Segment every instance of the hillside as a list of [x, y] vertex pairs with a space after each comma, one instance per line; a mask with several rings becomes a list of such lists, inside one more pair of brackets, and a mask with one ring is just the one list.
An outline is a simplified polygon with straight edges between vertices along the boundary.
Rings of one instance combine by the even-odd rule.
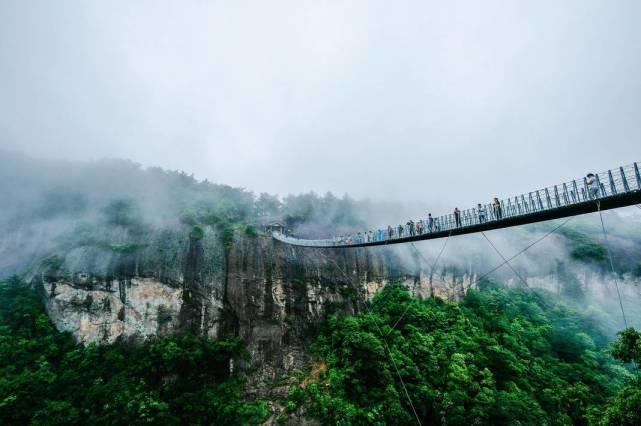
[[[85, 423], [90, 411], [101, 425], [114, 419], [113, 408], [97, 409], [102, 390], [53, 400], [47, 396], [73, 385], [113, 387], [128, 381], [141, 386], [118, 390], [120, 401], [135, 396], [122, 419], [146, 418], [160, 423], [209, 423], [214, 415], [234, 423], [321, 421], [328, 424], [412, 423], [415, 416], [404, 389], [406, 384], [424, 423], [505, 423], [518, 418], [525, 425], [543, 419], [550, 424], [597, 424], [617, 414], [615, 404], [634, 404], [618, 393], [636, 374], [610, 356], [611, 343], [622, 326], [615, 285], [619, 284], [630, 326], [641, 326], [640, 281], [641, 221], [635, 215], [606, 214], [616, 274], [610, 272], [603, 237], [593, 216], [579, 217], [511, 262], [530, 288], [526, 288], [508, 267], [491, 272], [501, 262], [483, 241], [469, 237], [451, 239], [437, 264], [433, 264], [444, 242], [412, 247], [336, 250], [294, 248], [273, 240], [263, 227], [276, 219], [301, 236], [326, 236], [375, 224], [376, 203], [313, 194], [279, 197], [197, 180], [185, 173], [143, 168], [133, 163], [115, 160], [92, 163], [58, 163], [4, 155], [0, 193], [11, 208], [2, 211], [0, 227], [4, 236], [0, 247], [2, 276], [19, 275], [3, 284], [5, 354], [33, 353], [22, 361], [11, 354], [2, 365], [7, 378], [0, 390], [3, 417], [8, 423], [50, 418], [63, 423]], [[552, 229], [546, 223], [490, 233], [501, 252], [514, 254]], [[105, 368], [68, 380], [69, 370], [88, 362], [98, 362]], [[31, 410], [33, 380], [40, 380], [38, 410]], [[209, 412], [179, 408], [186, 403], [216, 406]], [[213, 370], [195, 373], [201, 363], [211, 364]], [[119, 364], [121, 357], [132, 357], [127, 369]], [[43, 364], [47, 378], [33, 376]], [[9, 175], [21, 185], [7, 185]]]

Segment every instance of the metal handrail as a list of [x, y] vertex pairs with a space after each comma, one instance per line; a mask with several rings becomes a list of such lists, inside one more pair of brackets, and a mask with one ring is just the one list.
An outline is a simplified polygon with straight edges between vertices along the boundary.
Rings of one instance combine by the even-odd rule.
[[324, 239], [301, 239], [274, 232], [272, 237], [286, 243], [311, 247], [340, 247], [396, 240], [412, 236], [465, 228], [487, 222], [497, 222], [513, 218], [566, 207], [622, 194], [641, 191], [641, 174], [637, 162], [629, 165], [595, 174], [595, 182], [590, 186], [585, 178], [577, 179], [515, 196], [499, 200], [499, 207], [495, 207], [493, 203], [483, 204], [484, 218], [476, 207], [460, 211], [460, 225], [458, 227], [453, 213], [433, 217], [432, 227], [428, 227], [428, 219], [420, 219], [424, 224], [425, 230], [420, 234], [406, 225], [399, 225], [404, 230], [400, 234], [397, 226], [392, 228], [391, 236], [386, 227], [377, 229], [371, 238], [368, 232]]

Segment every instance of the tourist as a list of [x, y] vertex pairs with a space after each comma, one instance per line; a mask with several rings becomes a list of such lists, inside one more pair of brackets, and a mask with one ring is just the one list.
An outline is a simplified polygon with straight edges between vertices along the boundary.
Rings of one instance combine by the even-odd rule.
[[484, 206], [481, 205], [483, 204], [478, 203], [477, 208], [479, 223], [484, 223], [486, 220], [486, 210]]
[[455, 207], [454, 212], [455, 223], [457, 228], [462, 226], [461, 225], [460, 210], [459, 211], [458, 207]]
[[434, 220], [431, 214], [432, 213], [428, 213], [428, 220], [427, 218], [429, 232], [433, 232], [434, 226]]
[[500, 220], [503, 218], [502, 213], [502, 209], [501, 204], [498, 198], [496, 197], [495, 196], [492, 206], [493, 206], [494, 214], [496, 220]]
[[597, 180], [594, 174], [592, 173], [588, 173], [586, 177], [586, 180], [588, 188], [589, 198], [594, 199], [598, 198], [599, 194], [599, 185]]

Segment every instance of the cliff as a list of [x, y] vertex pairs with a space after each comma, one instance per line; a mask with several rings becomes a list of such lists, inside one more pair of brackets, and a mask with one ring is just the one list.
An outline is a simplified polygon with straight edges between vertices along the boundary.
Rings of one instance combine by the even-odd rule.
[[266, 236], [251, 237], [237, 232], [227, 248], [216, 231], [209, 228], [196, 239], [184, 230], [150, 232], [144, 244], [123, 243], [131, 238], [127, 235], [109, 236], [120, 243], [84, 245], [47, 259], [33, 276], [32, 282], [41, 287], [48, 314], [59, 329], [71, 332], [79, 342], [111, 343], [120, 340], [140, 341], [150, 337], [187, 332], [212, 338], [230, 335], [239, 336], [246, 344], [251, 356], [249, 363], [240, 361], [239, 367], [253, 372], [249, 392], [258, 396], [284, 392], [287, 385], [278, 381], [288, 373], [303, 367], [307, 361], [306, 348], [313, 338], [315, 329], [329, 313], [352, 314], [362, 308], [362, 304], [390, 280], [401, 280], [417, 295], [455, 299], [461, 297], [472, 281], [470, 274], [442, 272], [437, 276], [426, 276], [417, 258], [408, 258], [397, 248], [338, 250], [300, 248], [285, 245]]

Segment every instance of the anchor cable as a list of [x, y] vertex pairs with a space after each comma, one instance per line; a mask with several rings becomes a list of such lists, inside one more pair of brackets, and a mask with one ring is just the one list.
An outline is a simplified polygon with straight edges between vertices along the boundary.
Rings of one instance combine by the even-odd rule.
[[[432, 275], [434, 268], [439, 260], [444, 251], [451, 236], [452, 231], [451, 229], [438, 255], [435, 260], [432, 264], [430, 268], [430, 275]], [[394, 324], [387, 334], [388, 335], [392, 332], [404, 317], [409, 309], [411, 304], [409, 302], [401, 315], [398, 319]], [[422, 258], [426, 260], [420, 252], [416, 247], [412, 241], [411, 245]]]
[[609, 247], [608, 236], [604, 223], [602, 212], [600, 208], [600, 202], [598, 199], [596, 202], [602, 228], [603, 232], [606, 250], [608, 257], [609, 263], [613, 274], [614, 280], [619, 302], [620, 307], [623, 319], [625, 328], [628, 329], [627, 321], [622, 301], [622, 299], [618, 283], [618, 277], [614, 267], [611, 252]]
[[[395, 360], [394, 359], [390, 348], [387, 342], [386, 337], [381, 330], [375, 317], [371, 315], [374, 324], [379, 335], [385, 346], [388, 355], [391, 361], [402, 386], [405, 395], [409, 403], [418, 425], [422, 426], [422, 424], [415, 408], [411, 397], [407, 389], [404, 381], [401, 375]], [[318, 251], [326, 260], [330, 260], [337, 268], [348, 282], [351, 281], [349, 277], [334, 259], [329, 259], [322, 251]], [[367, 305], [367, 301], [365, 301], [363, 305], [368, 315], [372, 314]]]
[[527, 283], [527, 282], [514, 268], [498, 249], [494, 244], [487, 236], [482, 230], [481, 233], [487, 241], [500, 257], [504, 260], [504, 264], [507, 264], [512, 271], [520, 280], [523, 284], [532, 294], [536, 296], [539, 300], [545, 307], [549, 307], [549, 306], [536, 291], [531, 288]]
[[570, 217], [562, 223], [557, 226], [524, 248], [520, 251], [493, 268], [488, 271], [475, 280], [476, 281], [469, 286], [475, 285], [495, 271], [522, 254], [552, 234], [572, 220], [575, 217]]

